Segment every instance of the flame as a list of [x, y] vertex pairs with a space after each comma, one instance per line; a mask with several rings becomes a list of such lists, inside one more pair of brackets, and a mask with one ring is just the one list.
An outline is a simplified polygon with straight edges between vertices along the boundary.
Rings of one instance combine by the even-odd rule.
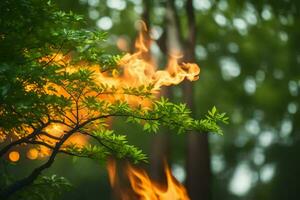
[[[150, 179], [146, 172], [142, 169], [136, 168], [129, 164], [126, 167], [126, 175], [129, 181], [132, 190], [133, 190], [134, 194], [137, 198], [135, 199], [144, 200], [189, 200], [188, 195], [184, 186], [178, 182], [172, 174], [170, 169], [166, 163], [165, 164], [166, 185], [164, 186]], [[134, 199], [132, 194], [126, 190], [121, 187], [118, 181], [116, 163], [114, 160], [110, 160], [107, 166], [109, 178], [111, 185], [114, 189], [119, 189], [120, 198], [121, 200]]]
[[[57, 54], [48, 56], [40, 59], [40, 62], [50, 63], [50, 61], [58, 65], [64, 66], [64, 70], [69, 73], [74, 73], [81, 69], [87, 69], [93, 71], [93, 79], [96, 84], [104, 84], [108, 86], [108, 88], [114, 88], [114, 92], [109, 92], [98, 95], [94, 92], [87, 93], [86, 96], [93, 96], [112, 103], [117, 100], [121, 101], [125, 101], [132, 106], [141, 105], [145, 108], [151, 106], [151, 100], [141, 97], [124, 93], [124, 88], [128, 87], [137, 88], [142, 85], [146, 86], [153, 85], [151, 93], [158, 94], [162, 86], [167, 86], [179, 84], [181, 82], [185, 79], [192, 81], [197, 80], [200, 72], [200, 69], [197, 64], [191, 63], [184, 63], [178, 64], [181, 57], [180, 53], [170, 55], [166, 67], [160, 67], [156, 65], [154, 59], [152, 58], [150, 48], [153, 42], [147, 33], [147, 26], [141, 21], [140, 26], [141, 31], [135, 42], [135, 52], [131, 54], [129, 53], [125, 54], [119, 61], [117, 69], [115, 69], [110, 73], [101, 71], [101, 66], [96, 64], [92, 65], [84, 62], [75, 65], [71, 63], [72, 59], [70, 55]], [[54, 145], [57, 141], [49, 136], [53, 136], [59, 138], [71, 129], [60, 124], [53, 123], [43, 130], [48, 136], [44, 135], [39, 136], [41, 141], [46, 141], [49, 145]], [[69, 122], [78, 120], [82, 121], [90, 117], [99, 113], [84, 108], [79, 111], [77, 118], [71, 113], [65, 113], [65, 121]], [[69, 98], [70, 96], [61, 86], [49, 83], [45, 85], [45, 89], [48, 93]], [[74, 144], [78, 146], [83, 146], [88, 142], [86, 137], [80, 136], [80, 133], [75, 133], [75, 135], [68, 139], [66, 144]], [[40, 146], [38, 157], [48, 156], [51, 150], [46, 147]], [[119, 48], [125, 48], [125, 38], [121, 38], [117, 41]], [[37, 86], [28, 84], [24, 87], [28, 91], [35, 91]], [[0, 129], [0, 141], [5, 139], [5, 135]], [[26, 127], [25, 131], [29, 133], [32, 132], [31, 128]], [[56, 90], [56, 91], [46, 89], [50, 86]], [[14, 133], [14, 135], [18, 137], [23, 134]]]
[[141, 31], [135, 43], [136, 51], [132, 54], [127, 54], [120, 60], [119, 64], [124, 71], [123, 75], [120, 82], [126, 85], [145, 85], [154, 84], [154, 91], [159, 91], [162, 86], [167, 86], [174, 85], [178, 84], [184, 80], [185, 78], [191, 81], [197, 80], [200, 72], [200, 69], [197, 64], [191, 63], [185, 63], [179, 64], [178, 61], [182, 57], [181, 53], [177, 52], [170, 55], [168, 60], [167, 65], [164, 70], [155, 70], [159, 67], [154, 64], [153, 59], [151, 59], [151, 54], [150, 49], [152, 41], [148, 35], [146, 25], [141, 21]]

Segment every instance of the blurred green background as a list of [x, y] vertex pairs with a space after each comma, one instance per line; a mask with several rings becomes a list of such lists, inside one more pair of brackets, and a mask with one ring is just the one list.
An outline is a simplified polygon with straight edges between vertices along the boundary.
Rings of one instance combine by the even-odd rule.
[[[300, 125], [299, 103], [300, 79], [300, 1], [294, 0], [266, 0], [262, 1], [248, 0], [243, 1], [233, 0], [194, 0], [193, 4], [196, 20], [197, 39], [195, 47], [196, 61], [201, 68], [200, 79], [193, 83], [195, 88], [193, 97], [195, 102], [194, 112], [197, 117], [201, 116], [215, 104], [220, 111], [227, 113], [231, 117], [230, 124], [224, 127], [224, 137], [209, 134], [210, 159], [212, 174], [212, 184], [211, 189], [212, 199], [234, 200], [239, 199], [300, 199], [300, 156], [300, 143], [299, 139]], [[119, 53], [125, 50], [132, 51], [134, 40], [137, 35], [136, 23], [146, 11], [149, 15], [149, 23], [153, 38], [159, 40], [163, 35], [165, 27], [166, 1], [118, 0], [67, 0], [61, 1], [55, 0], [61, 9], [84, 15], [87, 22], [86, 27], [107, 31], [109, 36], [106, 48], [115, 53]], [[62, 156], [47, 173], [65, 176], [74, 184], [74, 189], [64, 195], [63, 199], [87, 199], [91, 200], [110, 199], [110, 188], [106, 172], [105, 166], [90, 160], [80, 159], [75, 160]], [[175, 176], [183, 183], [186, 176], [184, 165], [186, 154], [186, 136], [168, 134], [171, 167]], [[120, 121], [115, 121], [113, 125], [116, 129], [128, 134], [130, 141], [151, 154], [152, 136], [144, 133], [136, 127], [126, 126]], [[188, 26], [184, 0], [175, 0], [174, 3], [183, 36], [187, 37]], [[173, 88], [173, 101], [181, 101], [182, 92], [179, 85]], [[166, 56], [155, 45], [152, 50], [158, 57]]]

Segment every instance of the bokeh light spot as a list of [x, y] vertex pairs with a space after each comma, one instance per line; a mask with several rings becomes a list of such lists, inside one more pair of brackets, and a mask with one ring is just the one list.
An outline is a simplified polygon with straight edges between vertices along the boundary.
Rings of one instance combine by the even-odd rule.
[[113, 23], [110, 17], [106, 16], [105, 16], [101, 18], [97, 21], [97, 25], [100, 29], [104, 30], [108, 30], [111, 29], [111, 28], [113, 24]]
[[230, 191], [234, 194], [238, 196], [242, 196], [246, 194], [249, 190], [251, 188], [252, 178], [252, 172], [250, 168], [247, 164], [243, 163], [244, 164], [240, 164], [236, 169], [232, 179], [230, 182], [229, 187]]
[[27, 158], [31, 160], [34, 160], [38, 158], [38, 150], [34, 148], [32, 148], [28, 150], [26, 156], [27, 154]]
[[182, 165], [177, 164], [173, 164], [172, 167], [172, 173], [177, 180], [181, 183], [183, 183], [185, 181], [186, 177], [186, 173]]
[[20, 156], [19, 152], [15, 151], [13, 151], [9, 153], [9, 160], [13, 162], [17, 162], [20, 158]]

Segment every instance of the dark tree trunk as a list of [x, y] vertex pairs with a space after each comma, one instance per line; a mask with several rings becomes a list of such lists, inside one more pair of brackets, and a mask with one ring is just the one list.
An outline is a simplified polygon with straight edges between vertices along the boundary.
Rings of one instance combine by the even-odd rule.
[[[165, 134], [163, 133], [155, 135], [152, 141], [150, 157], [150, 173], [152, 178], [157, 181], [161, 182], [165, 181], [164, 170], [164, 160], [168, 161], [170, 149], [170, 139], [168, 134], [166, 130], [164, 130]], [[158, 42], [160, 48], [164, 55], [169, 55], [175, 52], [179, 52], [181, 48], [180, 49], [180, 44], [179, 31], [177, 22], [178, 22], [175, 18], [174, 5], [172, 0], [168, 0], [166, 6], [166, 19], [165, 17], [166, 24], [165, 31], [162, 37]], [[172, 100], [172, 89], [169, 87], [162, 89], [162, 95]]]
[[[210, 199], [210, 181], [211, 177], [210, 164], [210, 157], [208, 139], [208, 135], [205, 133], [201, 133], [193, 132], [187, 135], [187, 158], [186, 163], [187, 177], [186, 184], [187, 190], [189, 195], [192, 200], [206, 200]], [[186, 10], [188, 21], [188, 38], [186, 42], [185, 51], [185, 56], [184, 60], [187, 62], [195, 62], [195, 56], [196, 34], [196, 26], [194, 9], [192, 4], [192, 0], [187, 0], [186, 6]], [[183, 93], [184, 99], [187, 104], [192, 110], [196, 109], [195, 103], [193, 97], [194, 97], [193, 86], [191, 82], [186, 81], [183, 86]]]
[[164, 166], [164, 160], [168, 160], [170, 147], [170, 140], [168, 135], [163, 133], [158, 133], [160, 134], [155, 135], [152, 140], [151, 143], [150, 163], [150, 175], [152, 179], [160, 183], [164, 183], [165, 179]]
[[[158, 182], [164, 182], [164, 159], [168, 159], [170, 144], [168, 135], [163, 133], [159, 133], [161, 134], [154, 135], [151, 142], [150, 157], [150, 174], [151, 178]], [[147, 26], [149, 31], [151, 20], [150, 16], [151, 12], [151, 1], [143, 1], [144, 11], [142, 15], [142, 18], [144, 22]], [[163, 95], [169, 98], [171, 97], [171, 91], [169, 88], [165, 88], [162, 92], [162, 96]], [[151, 63], [152, 59], [151, 55], [146, 54], [148, 55], [144, 55], [144, 59], [148, 60]], [[149, 39], [147, 33], [143, 36]], [[167, 47], [163, 50], [167, 51]], [[165, 47], [166, 44], [161, 44]], [[160, 42], [165, 43], [165, 39], [164, 41]], [[150, 42], [149, 44], [146, 45], [150, 45]], [[150, 46], [147, 47], [150, 48]], [[166, 131], [161, 131], [164, 132]]]
[[[199, 133], [193, 132], [188, 134], [187, 139], [187, 154], [186, 163], [187, 177], [186, 184], [189, 195], [192, 200], [206, 200], [210, 199], [210, 180], [211, 176], [210, 167], [210, 158], [208, 140], [208, 136], [204, 133]], [[167, 0], [166, 5], [166, 28], [161, 39], [157, 42], [164, 54], [169, 54], [181, 51], [183, 46], [183, 39], [180, 30], [180, 23], [173, 0]], [[167, 158], [170, 146], [168, 136], [163, 134], [158, 134], [153, 138], [150, 157], [150, 173], [155, 180], [161, 181], [163, 176], [163, 159]], [[185, 48], [184, 54], [185, 56], [183, 60], [187, 62], [195, 62], [196, 29], [194, 9], [192, 4], [192, 0], [187, 0], [186, 6], [186, 10], [188, 21], [188, 38], [185, 42], [184, 48]], [[185, 81], [183, 85], [183, 94], [184, 100], [191, 109], [195, 109], [195, 103], [193, 100], [193, 83]], [[148, 26], [150, 22], [149, 13], [149, 4], [145, 3], [145, 12], [142, 16]], [[172, 91], [165, 91], [167, 97], [171, 98], [170, 93]]]
[[208, 139], [206, 134], [196, 133], [190, 133], [187, 139], [188, 144], [187, 149], [187, 159], [186, 163], [187, 175], [186, 185], [189, 195], [192, 200], [206, 200], [210, 199], [210, 180], [211, 176], [210, 171], [210, 159], [209, 154]]

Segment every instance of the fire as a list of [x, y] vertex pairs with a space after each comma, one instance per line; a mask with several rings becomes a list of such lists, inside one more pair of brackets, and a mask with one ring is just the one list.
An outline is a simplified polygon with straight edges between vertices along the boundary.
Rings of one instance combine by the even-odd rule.
[[[125, 168], [125, 172], [130, 184], [132, 190], [133, 190], [134, 194], [132, 195], [129, 190], [123, 189], [118, 180], [116, 163], [114, 160], [110, 160], [107, 166], [109, 177], [110, 182], [112, 187], [119, 193], [119, 199], [124, 200], [130, 199], [130, 200], [134, 199], [145, 200], [189, 200], [188, 195], [184, 186], [178, 182], [172, 174], [167, 164], [165, 164], [166, 185], [164, 186], [150, 179], [150, 178], [144, 170], [134, 167], [128, 163]], [[137, 198], [133, 198], [134, 195]]]
[[169, 55], [169, 59], [166, 66], [164, 70], [157, 70], [158, 66], [155, 65], [151, 55], [150, 49], [152, 42], [147, 33], [147, 29], [145, 24], [141, 21], [141, 31], [135, 43], [135, 47], [136, 51], [132, 54], [127, 54], [121, 59], [119, 64], [124, 71], [124, 73], [121, 79], [122, 84], [129, 85], [145, 85], [154, 84], [154, 91], [159, 91], [162, 86], [176, 85], [183, 81], [185, 78], [191, 81], [197, 80], [200, 72], [200, 69], [197, 64], [191, 63], [185, 63], [179, 64], [178, 62], [181, 57], [180, 53], [174, 53], [173, 55]]
[[[92, 65], [84, 62], [75, 65], [71, 63], [71, 56], [60, 54], [51, 55], [40, 59], [40, 62], [51, 62], [57, 65], [63, 66], [65, 72], [72, 73], [76, 72], [81, 69], [87, 69], [93, 71], [93, 81], [100, 85], [105, 84], [109, 88], [114, 88], [113, 90], [105, 92], [99, 95], [95, 92], [91, 92], [84, 94], [87, 96], [93, 96], [112, 103], [117, 100], [126, 102], [133, 106], [139, 105], [150, 108], [151, 104], [151, 100], [139, 96], [125, 93], [124, 88], [137, 88], [141, 86], [153, 86], [150, 93], [157, 94], [160, 92], [162, 86], [167, 86], [179, 84], [185, 79], [192, 81], [197, 80], [200, 70], [197, 64], [191, 63], [179, 63], [181, 56], [177, 54], [170, 55], [166, 67], [160, 67], [156, 65], [151, 55], [150, 47], [153, 42], [147, 34], [147, 29], [144, 23], [140, 23], [141, 27], [141, 31], [135, 42], [135, 52], [131, 54], [127, 53], [120, 59], [117, 68], [111, 73], [101, 71], [101, 66], [96, 64]], [[55, 138], [59, 138], [67, 132], [70, 128], [60, 124], [52, 123], [43, 130], [46, 134], [39, 136], [39, 140], [54, 146], [57, 141]], [[75, 105], [72, 105], [73, 112], [65, 112], [65, 121], [72, 125], [71, 121], [83, 121], [98, 114], [94, 111], [92, 112], [86, 108], [81, 108], [78, 112], [78, 116], [74, 116], [75, 110]], [[49, 94], [61, 96], [68, 98], [72, 96], [61, 86], [53, 84], [46, 84], [45, 89]], [[80, 147], [84, 145], [88, 142], [88, 138], [83, 136], [79, 133], [75, 133], [75, 135], [68, 139], [65, 145], [74, 144]], [[39, 146], [39, 150], [38, 157], [43, 157], [49, 155], [52, 150], [44, 146]], [[117, 45], [125, 49], [125, 43], [124, 38], [117, 41]], [[26, 85], [25, 89], [29, 91], [35, 91], [36, 85]], [[30, 158], [36, 158], [37, 154], [29, 151]], [[0, 130], [0, 141], [4, 139], [5, 134]], [[29, 133], [33, 130], [28, 127], [24, 130]], [[56, 91], [46, 89], [50, 86], [56, 90]], [[19, 133], [15, 133], [15, 136], [21, 137]], [[82, 101], [77, 103], [81, 105]]]

